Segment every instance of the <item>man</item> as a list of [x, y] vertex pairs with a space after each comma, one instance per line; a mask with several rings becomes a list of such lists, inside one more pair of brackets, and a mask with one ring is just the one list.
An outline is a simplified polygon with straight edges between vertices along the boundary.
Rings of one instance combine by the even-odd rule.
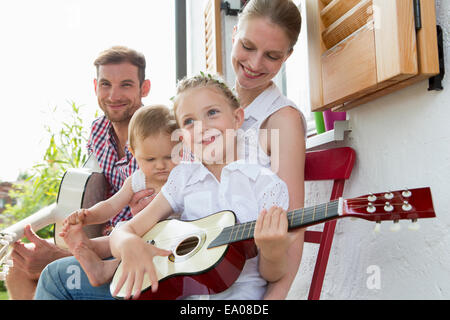
[[[94, 121], [88, 143], [88, 152], [94, 154], [110, 186], [110, 196], [118, 191], [127, 177], [137, 169], [137, 164], [126, 145], [128, 138], [128, 124], [135, 111], [142, 106], [142, 99], [148, 95], [151, 85], [150, 80], [145, 79], [146, 60], [144, 56], [134, 50], [120, 46], [116, 46], [102, 52], [94, 62], [97, 72], [97, 77], [94, 81], [94, 86], [99, 106], [105, 115]], [[9, 272], [6, 282], [10, 298], [24, 300], [33, 299], [39, 276], [46, 265], [55, 260], [72, 255], [69, 251], [58, 248], [50, 242], [38, 237], [28, 225], [24, 230], [24, 235], [31, 243], [25, 244], [19, 241], [14, 244], [11, 256], [14, 266]], [[130, 204], [110, 222], [113, 226], [118, 222], [131, 218], [131, 211], [138, 212], [151, 201], [154, 190], [145, 190], [135, 194]]]

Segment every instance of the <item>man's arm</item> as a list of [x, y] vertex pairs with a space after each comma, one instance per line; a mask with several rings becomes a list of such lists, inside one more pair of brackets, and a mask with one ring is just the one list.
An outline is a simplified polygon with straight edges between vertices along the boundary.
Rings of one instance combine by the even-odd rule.
[[134, 194], [130, 201], [129, 206], [131, 210], [132, 215], [134, 216], [147, 206], [156, 196], [157, 194], [154, 189], [146, 189], [135, 193]]

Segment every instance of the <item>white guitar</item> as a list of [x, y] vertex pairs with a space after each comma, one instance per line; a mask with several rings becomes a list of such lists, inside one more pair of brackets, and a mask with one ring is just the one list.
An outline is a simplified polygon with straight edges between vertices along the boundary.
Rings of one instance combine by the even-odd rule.
[[[9, 267], [12, 266], [12, 261], [8, 259], [9, 255], [8, 253], [10, 245], [23, 237], [23, 233], [25, 225], [31, 225], [32, 229], [37, 231], [51, 224], [55, 224], [55, 244], [60, 247], [67, 248], [64, 241], [59, 235], [62, 225], [63, 220], [70, 214], [76, 210], [82, 208], [87, 208], [106, 198], [107, 182], [94, 156], [90, 156], [82, 168], [71, 168], [66, 171], [60, 183], [57, 201], [9, 227], [0, 231], [0, 280], [4, 280], [8, 272]], [[90, 225], [83, 228], [90, 238], [101, 235], [102, 225]]]

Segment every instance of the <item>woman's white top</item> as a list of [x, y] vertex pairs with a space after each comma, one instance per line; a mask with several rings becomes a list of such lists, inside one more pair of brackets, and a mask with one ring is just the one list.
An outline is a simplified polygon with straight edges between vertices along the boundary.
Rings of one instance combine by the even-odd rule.
[[[300, 113], [303, 123], [305, 140], [306, 138], [307, 124], [304, 115], [297, 107], [295, 103], [284, 96], [276, 85], [273, 83], [269, 87], [254, 99], [251, 104], [244, 108], [244, 113], [245, 119], [238, 136], [238, 155], [239, 159], [244, 159], [250, 163], [257, 163], [267, 168], [270, 168], [271, 160], [259, 143], [259, 138], [261, 126], [267, 118], [279, 110], [285, 107], [290, 106], [296, 109]], [[275, 143], [279, 143], [278, 133], [272, 129], [270, 138], [272, 142], [271, 145], [275, 147]]]
[[[175, 212], [181, 213], [181, 220], [193, 220], [205, 217], [217, 212], [225, 210], [230, 210], [234, 212], [239, 223], [256, 220], [263, 207], [267, 209], [273, 206], [278, 206], [287, 210], [289, 205], [289, 198], [287, 186], [279, 177], [270, 170], [259, 165], [246, 163], [245, 161], [236, 161], [226, 166], [222, 169], [220, 183], [216, 178], [201, 162], [182, 162], [171, 171], [167, 182], [160, 190]], [[266, 282], [260, 275], [258, 269], [258, 256], [246, 261], [242, 272], [234, 284], [222, 293], [208, 296], [190, 296], [194, 299], [262, 299], [266, 290]]]

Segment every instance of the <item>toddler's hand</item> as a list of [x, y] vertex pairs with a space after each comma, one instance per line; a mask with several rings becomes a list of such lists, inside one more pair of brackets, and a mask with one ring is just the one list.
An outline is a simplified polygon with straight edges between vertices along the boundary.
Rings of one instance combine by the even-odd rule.
[[62, 224], [62, 229], [59, 236], [63, 237], [67, 232], [70, 226], [73, 225], [79, 224], [84, 225], [86, 222], [86, 218], [89, 213], [89, 209], [79, 209], [71, 214], [65, 219], [64, 220]]

